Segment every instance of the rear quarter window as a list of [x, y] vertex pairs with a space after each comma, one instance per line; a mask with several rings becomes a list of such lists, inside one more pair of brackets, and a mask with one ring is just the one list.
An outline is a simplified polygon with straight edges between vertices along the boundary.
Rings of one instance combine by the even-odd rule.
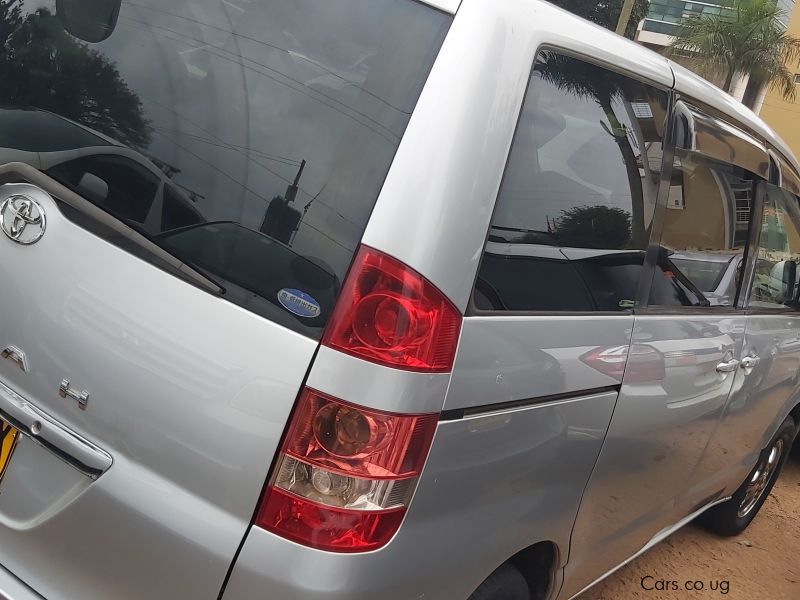
[[552, 312], [619, 311], [633, 308], [654, 213], [662, 159], [662, 139], [667, 112], [667, 93], [600, 67], [547, 50], [537, 57], [513, 140], [473, 298], [473, 307], [480, 311], [541, 311]]

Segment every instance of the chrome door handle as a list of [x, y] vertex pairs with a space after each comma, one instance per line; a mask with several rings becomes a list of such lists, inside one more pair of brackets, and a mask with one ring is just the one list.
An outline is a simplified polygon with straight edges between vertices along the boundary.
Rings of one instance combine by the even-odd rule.
[[720, 362], [716, 367], [716, 371], [720, 373], [730, 373], [736, 371], [740, 365], [740, 361], [736, 359], [731, 359], [731, 360]]
[[745, 356], [741, 361], [741, 366], [746, 369], [752, 369], [756, 367], [760, 363], [761, 359], [759, 356]]

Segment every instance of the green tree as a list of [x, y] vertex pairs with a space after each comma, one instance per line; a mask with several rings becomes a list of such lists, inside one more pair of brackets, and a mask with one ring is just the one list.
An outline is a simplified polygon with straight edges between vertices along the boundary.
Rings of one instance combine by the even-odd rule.
[[725, 0], [725, 9], [716, 15], [709, 14], [687, 18], [680, 24], [670, 52], [691, 53], [701, 74], [708, 77], [721, 73], [725, 74], [724, 89], [731, 93], [737, 75], [748, 75], [753, 82], [760, 85], [768, 84], [778, 90], [788, 100], [795, 100], [794, 73], [787, 68], [786, 64], [794, 64], [800, 57], [800, 39], [789, 35], [779, 19], [783, 15], [773, 0]]
[[627, 246], [631, 233], [631, 217], [629, 213], [618, 207], [608, 207], [603, 205], [575, 207], [563, 212], [556, 222], [556, 234], [560, 243], [565, 246], [589, 247], [600, 249], [623, 249]]
[[101, 132], [124, 144], [142, 149], [148, 146], [152, 133], [149, 123], [144, 116], [141, 101], [121, 77], [114, 64], [101, 54], [64, 31], [60, 19], [42, 7], [24, 16], [23, 0], [0, 0], [0, 106], [29, 106], [53, 112]]
[[[623, 4], [624, 0], [600, 0], [596, 1], [586, 0], [550, 0], [551, 3], [556, 5], [608, 29], [615, 30]], [[647, 15], [649, 0], [636, 0], [625, 34], [628, 37], [632, 39], [635, 35], [638, 24]]]

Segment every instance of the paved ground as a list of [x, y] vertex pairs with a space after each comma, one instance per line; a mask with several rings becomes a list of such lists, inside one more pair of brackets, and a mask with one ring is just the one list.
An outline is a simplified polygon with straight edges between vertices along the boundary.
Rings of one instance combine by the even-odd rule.
[[[581, 596], [580, 600], [701, 600], [723, 597], [727, 600], [800, 600], [800, 459], [795, 458], [787, 464], [771, 495], [750, 527], [737, 538], [720, 538], [693, 525], [689, 525]], [[678, 590], [659, 591], [657, 584], [658, 580], [675, 582]], [[686, 589], [687, 581], [693, 587], [702, 589]]]

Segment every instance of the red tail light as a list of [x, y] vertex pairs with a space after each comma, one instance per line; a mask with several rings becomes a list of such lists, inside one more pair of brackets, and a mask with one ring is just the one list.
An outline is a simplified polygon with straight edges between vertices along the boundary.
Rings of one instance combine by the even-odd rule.
[[595, 369], [621, 382], [625, 374], [625, 383], [643, 383], [663, 380], [665, 376], [665, 366], [663, 354], [651, 346], [643, 344], [635, 344], [631, 346], [624, 345], [607, 348], [597, 348], [581, 356], [580, 360]]
[[451, 370], [461, 324], [461, 315], [454, 305], [436, 288], [419, 274], [396, 260], [366, 246], [361, 246], [346, 280], [322, 342], [326, 346], [381, 364], [408, 370], [431, 372], [446, 372]]
[[256, 525], [299, 543], [320, 549], [339, 552], [361, 552], [375, 549], [385, 545], [399, 528], [431, 444], [438, 418], [438, 414], [400, 415], [359, 407], [306, 388], [302, 393], [288, 430], [278, 463], [256, 518]]

